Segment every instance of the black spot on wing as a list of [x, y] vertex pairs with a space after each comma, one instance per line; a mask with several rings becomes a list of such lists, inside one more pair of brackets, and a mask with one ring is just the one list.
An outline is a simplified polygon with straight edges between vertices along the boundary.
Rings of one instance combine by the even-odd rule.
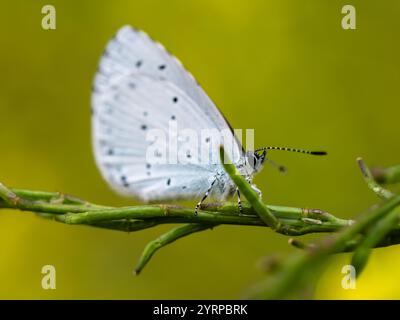
[[136, 88], [136, 84], [134, 82], [130, 81], [128, 84], [129, 88], [134, 89]]
[[124, 187], [129, 187], [129, 182], [128, 184], [127, 177], [124, 175], [122, 175], [121, 178], [122, 183]]

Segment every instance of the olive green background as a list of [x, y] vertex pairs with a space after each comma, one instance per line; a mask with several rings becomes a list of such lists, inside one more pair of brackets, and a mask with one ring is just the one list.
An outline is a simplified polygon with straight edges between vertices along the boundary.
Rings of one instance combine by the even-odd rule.
[[[274, 145], [327, 150], [330, 156], [323, 158], [275, 152], [268, 154], [272, 159], [288, 166], [289, 170], [284, 176], [268, 165], [254, 180], [263, 191], [265, 201], [272, 204], [321, 208], [341, 217], [353, 217], [378, 201], [362, 181], [354, 159], [360, 155], [371, 165], [392, 165], [400, 162], [399, 137], [400, 2], [396, 1], [281, 1], [222, 0], [60, 1], [6, 1], [1, 2], [0, 21], [0, 134], [1, 140], [0, 181], [13, 187], [67, 192], [97, 203], [112, 205], [136, 204], [134, 200], [120, 198], [109, 189], [96, 168], [91, 149], [89, 108], [92, 81], [100, 55], [108, 39], [124, 24], [131, 24], [147, 32], [174, 53], [196, 77], [235, 128], [254, 128], [256, 146]], [[6, 210], [0, 214], [0, 298], [89, 298], [137, 299], [168, 298], [240, 298], [250, 285], [264, 277], [257, 264], [261, 257], [275, 253], [286, 254], [295, 251], [288, 245], [286, 236], [274, 234], [266, 228], [223, 226], [182, 239], [158, 252], [139, 277], [133, 276], [132, 270], [145, 244], [170, 227], [165, 226], [129, 234], [80, 226], [69, 226], [37, 218], [33, 214]], [[347, 255], [335, 256], [318, 284], [316, 298], [400, 298], [400, 259], [398, 246], [374, 251], [370, 264], [358, 281], [356, 290], [344, 290], [341, 286], [341, 268], [350, 261]], [[46, 31], [41, 28], [41, 7], [52, 3], [57, 9], [57, 29]], [[357, 30], [341, 29], [341, 7], [346, 4], [355, 5], [357, 12]], [[47, 264], [55, 265], [57, 273], [57, 290], [41, 289], [41, 267]], [[193, 207], [195, 200], [186, 204]]]

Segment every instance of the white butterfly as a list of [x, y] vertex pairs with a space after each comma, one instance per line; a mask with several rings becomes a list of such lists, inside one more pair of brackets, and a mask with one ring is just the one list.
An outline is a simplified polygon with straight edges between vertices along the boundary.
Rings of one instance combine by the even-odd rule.
[[[251, 183], [254, 174], [261, 170], [268, 149], [282, 149], [314, 154], [320, 153], [294, 149], [269, 147], [250, 152], [245, 152], [227, 121], [192, 76], [177, 59], [166, 51], [163, 46], [149, 38], [144, 32], [136, 30], [129, 26], [124, 26], [119, 30], [114, 38], [110, 40], [100, 61], [98, 72], [95, 77], [92, 98], [92, 132], [94, 151], [97, 164], [104, 178], [118, 193], [138, 198], [144, 202], [183, 199], [202, 198], [196, 207], [195, 213], [208, 195], [217, 200], [223, 200], [237, 191], [236, 187], [219, 163], [199, 161], [201, 146], [194, 146], [194, 154], [187, 153], [187, 157], [197, 161], [169, 163], [157, 162], [154, 158], [163, 158], [168, 150], [166, 142], [159, 142], [153, 158], [149, 160], [149, 149], [154, 147], [155, 142], [148, 139], [149, 132], [156, 130], [167, 132], [171, 123], [178, 123], [180, 128], [189, 129], [197, 133], [207, 147], [206, 153], [213, 159], [219, 158], [219, 145], [210, 143], [216, 139], [215, 133], [205, 137], [201, 133], [207, 129], [219, 132], [229, 132], [227, 139], [222, 140], [225, 148], [230, 150], [230, 156], [241, 174]], [[182, 148], [185, 143], [177, 138], [177, 149]], [[254, 190], [259, 190], [253, 185]]]

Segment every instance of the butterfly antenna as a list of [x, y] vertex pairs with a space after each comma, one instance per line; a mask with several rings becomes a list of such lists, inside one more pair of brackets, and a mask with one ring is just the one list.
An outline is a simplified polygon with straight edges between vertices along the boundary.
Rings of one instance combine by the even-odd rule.
[[275, 147], [269, 146], [271, 147], [267, 147], [256, 149], [255, 152], [267, 150], [274, 150], [287, 151], [300, 153], [314, 155], [327, 155], [327, 152], [323, 151], [312, 151], [300, 149], [284, 147]]

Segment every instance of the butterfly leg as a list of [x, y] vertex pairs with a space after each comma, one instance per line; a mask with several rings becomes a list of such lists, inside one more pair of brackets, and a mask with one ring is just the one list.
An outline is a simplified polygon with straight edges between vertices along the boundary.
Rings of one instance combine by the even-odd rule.
[[217, 176], [215, 176], [215, 177], [211, 184], [202, 198], [198, 203], [195, 208], [194, 212], [196, 216], [198, 215], [198, 211], [201, 205], [208, 196], [212, 189], [214, 185], [217, 180]]
[[[238, 188], [236, 188], [236, 192], [237, 194], [238, 200], [239, 216], [253, 216], [251, 215], [244, 214], [243, 209], [242, 203], [241, 200], [240, 192]], [[251, 186], [252, 189], [257, 192], [261, 200], [262, 194], [262, 192], [254, 185], [249, 181], [248, 181]]]
[[238, 206], [240, 215], [244, 214], [243, 213], [243, 210], [240, 196], [240, 192], [238, 188], [236, 188], [237, 198], [238, 202]]
[[260, 199], [262, 198], [262, 194], [261, 190], [257, 188], [254, 184], [251, 184], [251, 188], [256, 192], [258, 193]]
[[258, 193], [260, 199], [262, 198], [262, 194], [261, 190], [256, 187], [256, 185], [252, 184], [250, 178], [246, 178], [247, 181], [250, 185], [253, 190]]
[[[236, 187], [236, 190], [238, 202], [239, 213], [240, 215], [244, 215], [243, 212], [243, 208], [241, 200], [240, 192], [239, 188]], [[246, 180], [250, 185], [253, 190], [257, 192], [260, 198], [262, 197], [262, 193], [261, 192], [255, 185], [251, 183], [251, 179], [248, 177], [246, 177]]]

